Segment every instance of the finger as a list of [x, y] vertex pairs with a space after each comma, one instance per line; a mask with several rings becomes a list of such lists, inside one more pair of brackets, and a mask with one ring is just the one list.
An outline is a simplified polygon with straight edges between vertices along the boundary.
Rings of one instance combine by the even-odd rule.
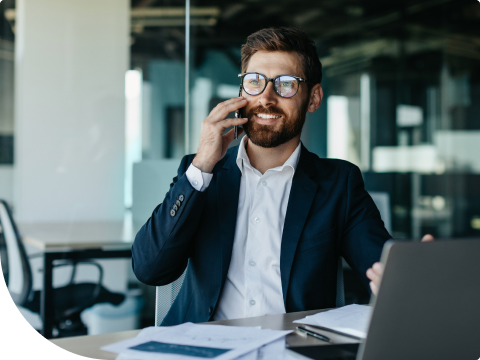
[[[234, 136], [235, 132], [233, 131], [236, 129], [231, 129], [231, 130], [227, 132], [227, 133], [223, 135], [224, 141], [225, 139], [224, 145], [228, 147], [229, 144], [234, 140]], [[243, 129], [239, 127], [237, 132], [239, 136], [240, 135], [243, 133]]]
[[235, 98], [237, 99], [231, 99], [236, 101], [234, 101], [227, 103], [222, 103], [213, 110], [211, 114], [211, 121], [215, 122], [222, 121], [228, 114], [241, 108], [245, 106], [246, 106], [247, 102], [245, 99]]
[[424, 235], [421, 241], [424, 242], [430, 242], [435, 240], [433, 236], [431, 234], [428, 234]]
[[369, 283], [370, 287], [371, 290], [374, 295], [377, 295], [378, 293], [378, 288], [377, 283], [376, 285], [373, 281]]
[[373, 281], [374, 280], [376, 279], [377, 275], [373, 269], [371, 268], [369, 268], [366, 273], [367, 278], [368, 278]]
[[375, 272], [377, 275], [381, 276], [383, 274], [384, 270], [384, 265], [378, 262], [377, 262], [373, 264], [372, 268]]
[[222, 108], [231, 104], [239, 103], [246, 99], [243, 98], [245, 97], [236, 97], [238, 98], [233, 98], [225, 101], [218, 104], [212, 109], [211, 114], [215, 114], [220, 111], [221, 111]]
[[219, 127], [221, 127], [223, 130], [227, 128], [232, 126], [236, 126], [245, 124], [248, 120], [247, 118], [234, 118], [232, 119], [226, 119], [222, 121], [217, 123]]

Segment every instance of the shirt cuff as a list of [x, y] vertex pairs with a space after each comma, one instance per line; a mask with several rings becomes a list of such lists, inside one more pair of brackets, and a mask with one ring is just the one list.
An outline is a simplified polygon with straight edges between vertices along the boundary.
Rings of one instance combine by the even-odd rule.
[[213, 174], [203, 172], [192, 164], [191, 164], [187, 170], [186, 173], [187, 178], [191, 185], [194, 189], [201, 192], [205, 191], [208, 187], [210, 183], [213, 176]]

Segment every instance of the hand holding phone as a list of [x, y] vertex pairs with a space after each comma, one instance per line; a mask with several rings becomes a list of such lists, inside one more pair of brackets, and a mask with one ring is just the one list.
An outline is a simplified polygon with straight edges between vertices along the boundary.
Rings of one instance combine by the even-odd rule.
[[210, 113], [208, 117], [203, 120], [201, 127], [200, 145], [197, 154], [192, 163], [195, 167], [199, 168], [202, 172], [210, 173], [217, 162], [222, 159], [226, 152], [230, 143], [234, 140], [235, 133], [235, 129], [230, 130], [227, 134], [222, 134], [228, 127], [241, 125], [247, 122], [246, 118], [237, 117], [233, 119], [225, 119], [226, 116], [233, 111], [237, 111], [246, 105], [247, 101], [242, 97], [238, 97], [223, 102], [217, 105]]

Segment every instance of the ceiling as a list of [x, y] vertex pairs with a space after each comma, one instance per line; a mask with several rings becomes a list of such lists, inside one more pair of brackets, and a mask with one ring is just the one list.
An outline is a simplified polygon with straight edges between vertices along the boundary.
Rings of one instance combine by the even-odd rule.
[[[384, 56], [397, 57], [431, 51], [437, 51], [474, 60], [480, 60], [480, 4], [475, 0], [419, 0], [411, 1], [389, 0], [245, 0], [236, 2], [221, 0], [191, 0], [191, 48], [197, 62], [201, 60], [202, 53], [208, 49], [221, 49], [235, 62], [239, 62], [239, 49], [249, 34], [264, 27], [275, 26], [294, 26], [302, 29], [316, 42], [318, 51], [324, 65], [332, 74], [344, 72], [367, 63], [372, 59]], [[185, 39], [185, 0], [131, 0], [131, 44], [132, 66], [141, 66], [153, 58], [184, 59]], [[13, 41], [15, 0], [4, 0], [0, 5], [0, 41]]]
[[[440, 51], [480, 61], [480, 4], [473, 0], [439, 0], [405, 1], [391, 0], [387, 1], [369, 0], [246, 0], [237, 2], [214, 0], [191, 0], [192, 47], [197, 55], [206, 49], [217, 48], [227, 52], [238, 60], [239, 48], [249, 34], [261, 28], [272, 26], [293, 26], [301, 28], [316, 42], [319, 54], [325, 67], [348, 67], [352, 64], [358, 64], [379, 56], [395, 56], [430, 51]], [[143, 26], [141, 17], [132, 18], [132, 59], [139, 61], [153, 57], [184, 59], [184, 11], [175, 15], [151, 17]], [[185, 1], [169, 0], [132, 0], [132, 15], [139, 11], [145, 14], [163, 9], [184, 9]]]

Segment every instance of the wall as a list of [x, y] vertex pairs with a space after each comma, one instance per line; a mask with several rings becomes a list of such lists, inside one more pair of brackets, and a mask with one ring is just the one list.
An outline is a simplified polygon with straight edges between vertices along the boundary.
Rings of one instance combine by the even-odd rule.
[[15, 53], [15, 177], [14, 200], [17, 220], [21, 222], [112, 220], [123, 218], [125, 121], [124, 77], [129, 65], [129, 1], [125, 0], [18, 0], [17, 5]]

